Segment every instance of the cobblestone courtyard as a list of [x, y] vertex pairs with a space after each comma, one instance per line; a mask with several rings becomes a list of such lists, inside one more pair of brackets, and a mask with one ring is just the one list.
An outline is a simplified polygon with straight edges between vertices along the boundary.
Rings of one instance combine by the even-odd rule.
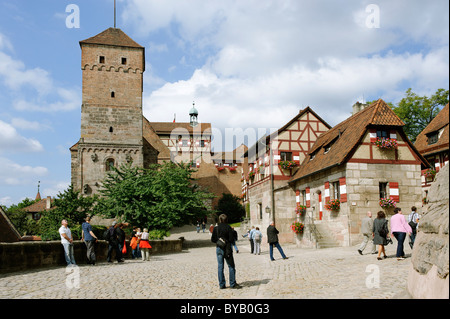
[[[217, 277], [217, 263], [214, 247], [189, 248], [180, 253], [152, 256], [150, 261], [132, 260], [127, 259], [124, 263], [116, 264], [100, 263], [94, 266], [85, 265], [80, 263], [79, 267], [69, 268], [63, 267], [14, 273], [0, 276], [0, 298], [30, 298], [121, 299], [125, 298], [166, 299], [305, 299], [378, 299], [407, 297], [406, 288], [408, 273], [411, 263], [411, 257], [399, 262], [395, 257], [396, 243], [387, 246], [387, 253], [390, 258], [379, 261], [366, 248], [364, 256], [358, 255], [357, 246], [316, 250], [312, 249], [300, 249], [293, 246], [283, 245], [284, 250], [289, 259], [283, 260], [275, 248], [274, 253], [276, 261], [269, 261], [267, 246], [260, 255], [250, 255], [250, 246], [247, 240], [241, 239], [238, 243], [240, 250], [239, 254], [234, 254], [237, 272], [237, 280], [243, 289], [219, 289]], [[202, 238], [206, 241], [210, 239], [210, 234], [198, 234], [194, 231], [183, 235], [193, 238]], [[409, 247], [405, 247], [407, 257], [412, 253]], [[228, 271], [226, 266], [225, 273], [228, 282]]]

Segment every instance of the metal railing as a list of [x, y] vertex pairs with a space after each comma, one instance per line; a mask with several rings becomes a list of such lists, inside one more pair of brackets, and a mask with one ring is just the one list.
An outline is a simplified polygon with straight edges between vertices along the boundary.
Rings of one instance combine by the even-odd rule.
[[323, 237], [322, 236], [316, 226], [314, 222], [313, 214], [310, 210], [308, 213], [307, 211], [306, 220], [307, 224], [310, 230], [310, 240], [313, 241], [313, 239], [316, 243], [317, 246], [317, 244], [319, 239]]

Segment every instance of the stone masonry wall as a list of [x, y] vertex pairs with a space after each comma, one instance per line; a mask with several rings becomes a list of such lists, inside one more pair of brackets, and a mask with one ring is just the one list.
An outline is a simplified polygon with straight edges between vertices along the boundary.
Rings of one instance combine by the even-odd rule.
[[435, 181], [431, 186], [428, 196], [429, 200], [429, 206], [427, 212], [423, 213], [419, 222], [418, 233], [414, 245], [412, 255], [412, 264], [408, 278], [408, 292], [414, 298], [445, 299], [449, 299], [449, 166], [447, 163], [440, 171], [437, 175]]

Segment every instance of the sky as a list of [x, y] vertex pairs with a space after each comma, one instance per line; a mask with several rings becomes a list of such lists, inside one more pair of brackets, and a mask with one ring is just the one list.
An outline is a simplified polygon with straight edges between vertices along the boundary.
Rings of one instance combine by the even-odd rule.
[[[143, 113], [152, 122], [172, 122], [175, 114], [177, 122], [189, 122], [188, 113], [194, 101], [199, 114], [199, 122], [212, 124], [215, 137], [214, 151], [229, 150], [234, 146], [224, 140], [226, 130], [272, 130], [283, 126], [302, 109], [309, 106], [332, 127], [349, 117], [354, 103], [381, 99], [396, 104], [403, 98], [408, 87], [417, 94], [431, 96], [439, 88], [449, 89], [449, 2], [445, 0], [345, 0], [117, 0], [116, 25], [146, 49], [146, 70], [144, 74]], [[41, 197], [56, 196], [70, 185], [70, 147], [80, 139], [81, 103], [81, 53], [79, 42], [114, 26], [114, 0], [20, 0], [12, 1], [0, 0], [0, 205], [10, 206], [28, 198], [35, 199], [39, 181]]]

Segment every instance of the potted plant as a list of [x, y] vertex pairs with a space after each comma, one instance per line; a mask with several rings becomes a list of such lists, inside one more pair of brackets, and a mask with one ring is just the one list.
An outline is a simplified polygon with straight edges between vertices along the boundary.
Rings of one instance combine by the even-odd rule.
[[334, 199], [330, 201], [325, 205], [325, 207], [326, 209], [332, 211], [336, 211], [340, 209], [340, 203], [339, 199]]
[[297, 215], [302, 216], [306, 211], [306, 206], [298, 204], [297, 205], [296, 210], [295, 210]]
[[253, 180], [255, 176], [255, 172], [254, 171], [250, 171], [248, 174], [249, 179]]
[[297, 234], [302, 234], [304, 230], [304, 224], [300, 222], [293, 222], [291, 226], [292, 231]]
[[396, 206], [396, 202], [390, 198], [381, 198], [379, 202], [379, 204], [382, 208], [386, 209], [391, 208], [395, 208]]
[[386, 138], [382, 137], [384, 138], [377, 138], [375, 142], [372, 143], [380, 149], [388, 150], [395, 149], [399, 148], [398, 147], [398, 144], [396, 139]]
[[427, 180], [429, 178], [435, 179], [434, 178], [436, 174], [436, 170], [430, 169], [428, 169], [424, 171], [423, 174]]

